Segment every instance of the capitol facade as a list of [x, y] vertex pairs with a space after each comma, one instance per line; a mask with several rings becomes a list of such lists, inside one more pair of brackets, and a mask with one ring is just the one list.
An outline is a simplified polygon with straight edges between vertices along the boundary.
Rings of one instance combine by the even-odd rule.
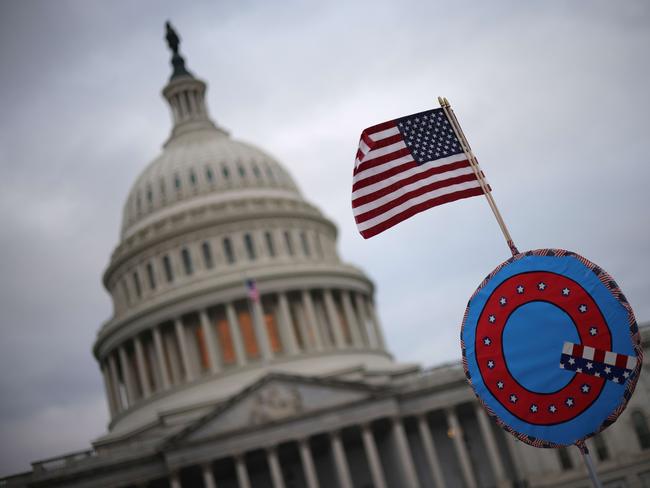
[[[337, 228], [318, 208], [304, 198], [290, 174], [278, 161], [253, 145], [236, 140], [210, 119], [205, 100], [206, 84], [188, 70], [178, 50], [178, 37], [168, 28], [173, 74], [162, 92], [171, 109], [174, 126], [161, 154], [137, 178], [125, 203], [121, 235], [102, 280], [114, 304], [114, 315], [100, 327], [93, 350], [103, 377], [111, 417], [107, 433], [92, 443], [92, 449], [34, 462], [31, 471], [0, 479], [0, 487], [297, 488], [589, 487], [590, 483], [578, 449], [534, 449], [497, 427], [476, 400], [459, 363], [428, 369], [395, 361], [387, 349], [375, 305], [373, 282], [358, 268], [341, 260], [337, 252]], [[645, 366], [632, 400], [615, 425], [587, 441], [605, 487], [650, 488], [650, 374]], [[640, 329], [645, 350], [650, 343], [650, 323]]]

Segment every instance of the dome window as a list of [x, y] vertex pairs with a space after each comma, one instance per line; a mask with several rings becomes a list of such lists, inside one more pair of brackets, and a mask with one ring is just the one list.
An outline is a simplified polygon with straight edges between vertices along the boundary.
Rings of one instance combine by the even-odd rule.
[[151, 290], [155, 290], [156, 286], [155, 275], [152, 263], [150, 262], [149, 262], [146, 267], [149, 284], [149, 286]]
[[133, 273], [133, 281], [137, 297], [141, 299], [142, 293], [142, 291], [139, 276], [137, 272], [137, 271]]
[[256, 165], [254, 165], [253, 168], [253, 172], [256, 178], [259, 180], [261, 179], [261, 172], [258, 166]]
[[222, 240], [224, 254], [227, 262], [232, 265], [235, 261], [235, 257], [232, 245], [231, 239], [227, 237]]
[[275, 180], [273, 171], [272, 170], [270, 166], [268, 166], [266, 167], [266, 171], [268, 178], [272, 181], [274, 181]]
[[138, 191], [136, 198], [136, 209], [138, 214], [140, 214], [142, 209], [142, 205], [141, 196], [140, 192]]
[[320, 234], [316, 234], [315, 238], [316, 248], [317, 255], [320, 257], [324, 257], [324, 253]]
[[127, 304], [131, 302], [131, 299], [128, 284], [127, 286], [126, 280], [124, 281], [122, 281], [122, 286], [123, 294]]
[[202, 251], [204, 263], [206, 269], [210, 269], [214, 267], [214, 263], [212, 255], [212, 252], [209, 241], [206, 241], [202, 243]]
[[191, 256], [188, 249], [187, 248], [183, 248], [181, 252], [181, 255], [183, 263], [185, 274], [189, 276], [193, 273], [193, 267], [192, 263]]
[[173, 282], [173, 272], [171, 264], [171, 261], [168, 255], [163, 256], [163, 266], [167, 282], [169, 283]]
[[302, 247], [304, 252], [305, 256], [310, 256], [310, 253], [311, 255], [309, 243], [306, 235], [305, 232], [301, 232], [300, 235]]
[[210, 167], [206, 167], [205, 170], [206, 179], [209, 183], [213, 183], [214, 177], [213, 173]]
[[177, 173], [174, 178], [175, 189], [178, 191], [182, 190], [181, 189], [181, 180], [179, 175]]
[[289, 231], [285, 231], [284, 233], [284, 237], [287, 250], [288, 254], [292, 256], [294, 255], [294, 249], [293, 240], [291, 235]]
[[160, 190], [162, 199], [164, 200], [166, 192], [165, 183], [164, 179], [161, 178], [160, 181]]
[[244, 235], [244, 242], [247, 255], [247, 256], [250, 260], [254, 260], [256, 259], [256, 255], [254, 245], [254, 243], [251, 235], [247, 233], [247, 234]]
[[222, 165], [222, 172], [224, 179], [229, 180], [230, 176], [229, 170], [227, 166], [226, 165]]
[[244, 178], [246, 174], [245, 168], [241, 164], [239, 165], [238, 166], [238, 170], [241, 177]]
[[196, 175], [194, 171], [195, 170], [190, 170], [189, 174], [190, 182], [192, 186], [196, 186], [197, 178], [196, 180]]
[[646, 418], [643, 412], [639, 410], [635, 410], [631, 415], [634, 428], [640, 445], [642, 449], [650, 449], [650, 429]]
[[265, 232], [265, 238], [266, 246], [268, 254], [270, 257], [274, 257], [276, 254], [274, 242], [271, 232]]

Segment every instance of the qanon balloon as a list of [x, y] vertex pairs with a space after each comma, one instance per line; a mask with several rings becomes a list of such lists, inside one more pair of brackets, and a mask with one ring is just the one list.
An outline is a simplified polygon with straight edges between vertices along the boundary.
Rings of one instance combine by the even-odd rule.
[[555, 447], [579, 443], [613, 423], [624, 409], [635, 388], [642, 364], [642, 349], [633, 311], [615, 281], [601, 268], [575, 253], [558, 249], [542, 249], [517, 254], [497, 267], [480, 285], [468, 302], [461, 331], [461, 343], [465, 373], [477, 397], [497, 423], [522, 441], [537, 447]]

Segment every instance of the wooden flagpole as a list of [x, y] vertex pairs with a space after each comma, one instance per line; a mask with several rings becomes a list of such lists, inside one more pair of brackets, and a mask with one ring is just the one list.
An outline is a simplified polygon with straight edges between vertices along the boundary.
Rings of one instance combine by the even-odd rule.
[[580, 450], [585, 464], [590, 478], [592, 482], [594, 488], [603, 488], [601, 483], [598, 477], [591, 457], [588, 449], [584, 441], [579, 441], [575, 444]]
[[488, 187], [488, 185], [475, 157], [449, 102], [446, 98], [438, 97], [438, 100], [447, 118], [450, 122], [455, 133], [480, 185], [482, 190], [506, 240], [508, 246], [513, 256], [519, 253], [503, 219]]

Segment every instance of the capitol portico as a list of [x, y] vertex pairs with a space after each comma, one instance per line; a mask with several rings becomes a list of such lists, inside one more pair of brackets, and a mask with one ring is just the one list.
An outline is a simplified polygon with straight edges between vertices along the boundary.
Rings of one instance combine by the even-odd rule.
[[[179, 51], [179, 39], [169, 26], [166, 36], [172, 52], [172, 74], [162, 93], [170, 107], [174, 124], [161, 154], [146, 167], [134, 184], [125, 203], [121, 236], [102, 279], [113, 300], [113, 316], [100, 327], [93, 351], [103, 375], [110, 420], [107, 433], [92, 443], [92, 449], [32, 463], [32, 471], [0, 479], [0, 487], [132, 487], [277, 488], [556, 487], [588, 487], [589, 483], [577, 449], [533, 449], [498, 428], [476, 401], [459, 363], [423, 370], [417, 365], [395, 362], [387, 348], [374, 301], [374, 286], [362, 270], [339, 259], [336, 226], [303, 196], [291, 176], [277, 160], [254, 146], [236, 140], [210, 118], [205, 100], [206, 84], [189, 71]], [[645, 366], [630, 405], [615, 425], [587, 441], [606, 487], [650, 487], [650, 377]], [[641, 327], [644, 350], [650, 342], [650, 326]]]

